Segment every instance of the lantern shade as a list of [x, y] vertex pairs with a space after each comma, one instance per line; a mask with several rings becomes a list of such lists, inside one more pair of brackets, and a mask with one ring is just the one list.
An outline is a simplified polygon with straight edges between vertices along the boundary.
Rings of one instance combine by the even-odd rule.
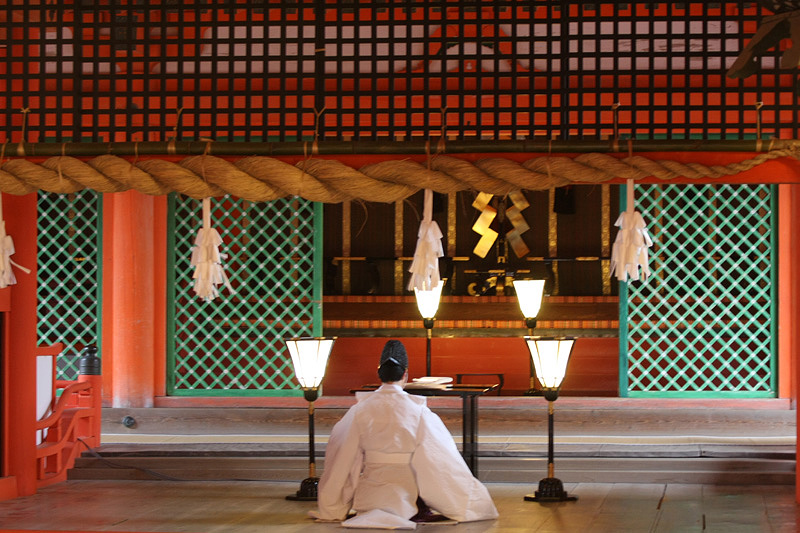
[[302, 388], [307, 389], [317, 389], [320, 385], [325, 374], [329, 356], [336, 337], [327, 338], [319, 337], [298, 338], [283, 339], [291, 356], [295, 374]]
[[437, 313], [442, 290], [444, 284], [444, 280], [441, 280], [437, 285], [432, 288], [425, 290], [414, 288], [417, 306], [423, 319], [433, 319]]
[[538, 314], [542, 303], [542, 299], [544, 290], [545, 280], [514, 280], [513, 284], [522, 313], [525, 318], [535, 318]]
[[525, 338], [530, 352], [535, 370], [536, 377], [544, 389], [558, 389], [566, 374], [567, 366], [574, 343], [575, 338], [554, 338], [526, 336]]

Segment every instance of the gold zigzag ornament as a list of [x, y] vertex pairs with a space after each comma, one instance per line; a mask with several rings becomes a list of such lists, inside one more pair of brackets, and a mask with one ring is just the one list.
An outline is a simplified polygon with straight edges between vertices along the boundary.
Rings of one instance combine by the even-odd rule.
[[[481, 258], [485, 258], [498, 236], [498, 232], [491, 229], [490, 225], [497, 215], [497, 210], [488, 204], [494, 196], [489, 193], [480, 192], [473, 202], [472, 207], [480, 211], [480, 215], [471, 229], [482, 236], [472, 252]], [[530, 228], [521, 212], [530, 206], [524, 195], [519, 191], [513, 191], [507, 196], [514, 204], [504, 212], [514, 227], [506, 233], [506, 237], [517, 257], [523, 257], [529, 253], [529, 249], [522, 238], [522, 234]]]
[[522, 234], [530, 229], [522, 213], [523, 210], [530, 206], [524, 195], [519, 191], [514, 191], [509, 193], [509, 197], [512, 201], [513, 205], [506, 210], [506, 216], [513, 226], [511, 230], [507, 232], [506, 237], [517, 257], [523, 257], [529, 253], [529, 249], [522, 238]]
[[472, 207], [480, 211], [480, 215], [471, 229], [482, 236], [474, 248], [472, 253], [484, 259], [498, 236], [498, 233], [490, 228], [491, 223], [497, 215], [496, 210], [488, 204], [493, 196], [492, 194], [480, 192], [472, 204]]

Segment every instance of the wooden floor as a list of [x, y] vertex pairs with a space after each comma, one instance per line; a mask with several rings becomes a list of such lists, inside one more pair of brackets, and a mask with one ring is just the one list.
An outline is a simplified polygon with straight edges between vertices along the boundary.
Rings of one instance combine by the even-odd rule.
[[[34, 496], [0, 502], [0, 531], [64, 531], [293, 533], [318, 533], [343, 531], [338, 524], [312, 522], [306, 515], [315, 503], [286, 501], [285, 496], [299, 489], [299, 483], [273, 482], [71, 481], [44, 488]], [[426, 533], [507, 532], [512, 533], [603, 532], [722, 532], [727, 533], [796, 532], [800, 524], [793, 486], [763, 486], [565, 483], [565, 489], [578, 501], [553, 504], [542, 504], [524, 501], [523, 497], [535, 489], [534, 485], [489, 483], [488, 487], [500, 512], [498, 520], [452, 525], [423, 525], [417, 529]]]
[[[455, 525], [425, 525], [417, 528], [425, 533], [505, 532], [514, 533], [583, 533], [694, 532], [751, 533], [800, 531], [793, 476], [749, 486], [748, 481], [765, 479], [757, 460], [749, 470], [738, 469], [731, 461], [725, 476], [696, 474], [691, 485], [657, 464], [703, 461], [721, 446], [747, 449], [746, 453], [771, 454], [772, 446], [796, 446], [796, 414], [786, 402], [758, 400], [732, 402], [623, 399], [559, 399], [556, 418], [556, 474], [564, 480], [566, 489], [578, 501], [547, 505], [524, 501], [545, 471], [541, 455], [520, 457], [541, 467], [513, 468], [514, 476], [492, 477], [493, 463], [546, 443], [546, 404], [541, 398], [497, 398], [481, 398], [480, 436], [482, 453], [480, 473], [500, 512], [499, 520]], [[42, 489], [36, 495], [0, 502], [0, 530], [237, 533], [334, 533], [344, 531], [338, 524], [315, 523], [306, 516], [315, 503], [287, 501], [284, 497], [295, 492], [307, 471], [304, 457], [307, 440], [307, 407], [303, 403], [269, 410], [233, 405], [212, 409], [104, 409], [103, 441], [107, 446], [149, 443], [179, 446], [268, 446], [298, 451], [284, 459], [284, 477], [264, 477], [262, 481], [225, 481], [221, 479], [254, 479], [252, 469], [223, 477], [212, 469], [204, 474], [217, 481], [173, 481], [76, 479]], [[322, 398], [316, 415], [320, 451], [333, 423], [339, 419], [353, 398]], [[650, 459], [651, 471], [635, 465], [624, 478], [617, 469], [602, 478], [595, 472], [617, 456], [620, 447], [631, 450], [618, 458], [640, 466], [638, 454]], [[460, 442], [461, 413], [457, 403], [431, 402]], [[128, 429], [121, 422], [126, 415], [136, 417], [136, 426]], [[637, 450], [654, 448], [665, 460]], [[731, 453], [724, 450], [720, 460], [730, 460]], [[199, 477], [198, 466], [190, 470]]]

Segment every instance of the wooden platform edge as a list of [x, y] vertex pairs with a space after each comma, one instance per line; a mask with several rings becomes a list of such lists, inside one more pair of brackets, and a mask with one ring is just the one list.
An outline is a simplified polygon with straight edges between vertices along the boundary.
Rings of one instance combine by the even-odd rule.
[[[617, 410], [632, 409], [728, 409], [753, 410], [792, 410], [792, 404], [789, 398], [711, 399], [591, 397], [577, 397], [563, 396], [556, 401], [559, 409], [613, 409]], [[162, 396], [155, 398], [154, 408], [175, 408], [196, 407], [200, 408], [227, 407], [258, 408], [308, 408], [308, 403], [300, 397], [186, 397]], [[542, 397], [530, 396], [487, 396], [480, 398], [481, 409], [522, 409], [546, 406], [546, 402]], [[323, 396], [314, 403], [316, 408], [347, 408], [355, 403], [355, 398], [351, 396]], [[451, 403], [454, 408], [460, 406], [460, 400], [453, 398], [428, 398], [429, 405], [433, 406], [448, 407]]]

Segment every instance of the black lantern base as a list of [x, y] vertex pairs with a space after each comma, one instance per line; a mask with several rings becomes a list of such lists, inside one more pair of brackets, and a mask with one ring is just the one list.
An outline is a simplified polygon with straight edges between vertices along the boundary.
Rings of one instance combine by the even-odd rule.
[[299, 501], [317, 501], [317, 491], [319, 480], [317, 477], [310, 477], [302, 480], [300, 489], [295, 494], [286, 496], [286, 500]]
[[564, 491], [562, 482], [559, 478], [548, 477], [539, 481], [539, 490], [533, 495], [526, 495], [524, 498], [525, 501], [548, 502], [553, 502], [574, 501], [578, 498], [574, 496], [568, 496], [566, 491]]

